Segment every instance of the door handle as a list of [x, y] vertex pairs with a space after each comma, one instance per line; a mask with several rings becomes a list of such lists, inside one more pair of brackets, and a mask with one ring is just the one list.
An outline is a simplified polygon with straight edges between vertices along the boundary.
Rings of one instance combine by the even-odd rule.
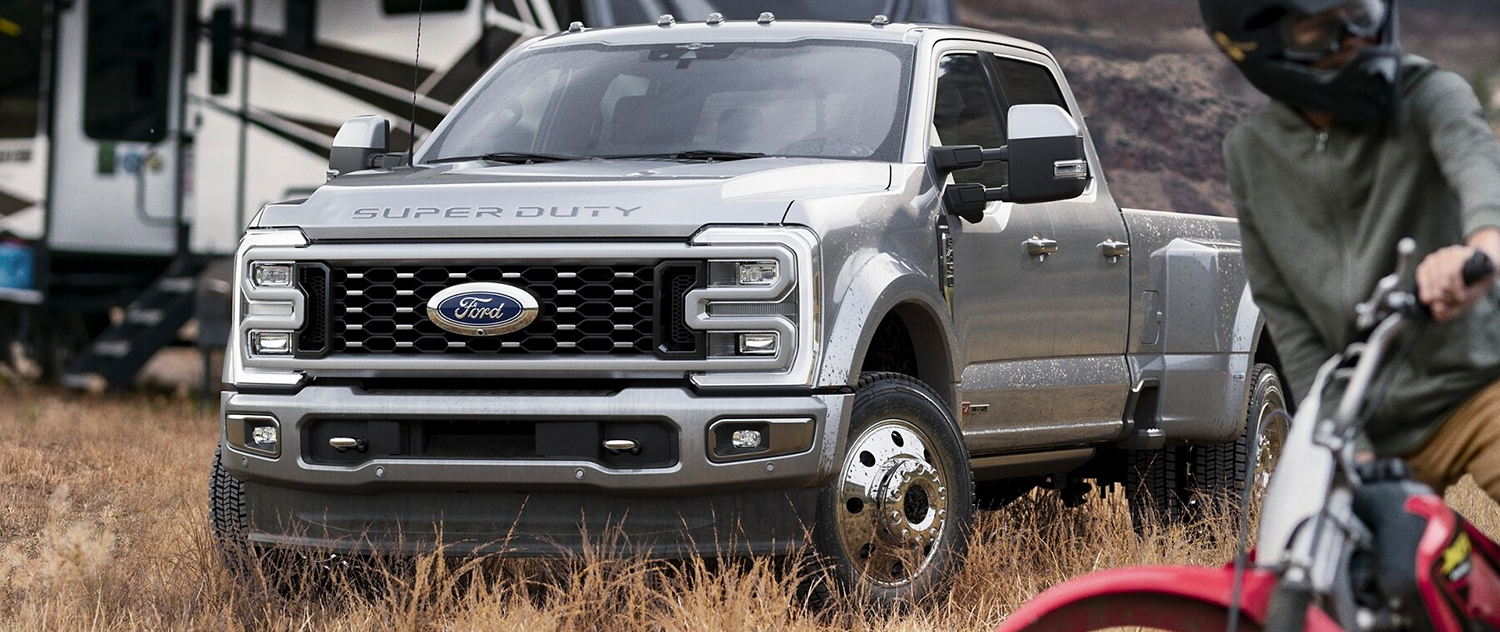
[[1110, 259], [1111, 263], [1115, 262], [1121, 257], [1128, 255], [1130, 251], [1130, 245], [1126, 242], [1116, 241], [1111, 237], [1098, 244], [1102, 256]]
[[1057, 240], [1047, 239], [1035, 234], [1031, 238], [1022, 242], [1027, 248], [1028, 255], [1043, 257], [1058, 252]]

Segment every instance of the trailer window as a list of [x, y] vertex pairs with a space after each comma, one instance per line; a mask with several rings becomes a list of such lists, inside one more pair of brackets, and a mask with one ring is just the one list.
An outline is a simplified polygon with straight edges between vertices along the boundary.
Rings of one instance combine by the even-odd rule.
[[169, 107], [172, 0], [93, 0], [88, 5], [88, 33], [84, 114], [84, 130], [91, 138], [106, 140], [153, 142], [165, 138]]
[[0, 0], [0, 56], [5, 62], [0, 64], [0, 138], [33, 138], [38, 131], [40, 73], [42, 56], [42, 0]]
[[467, 10], [468, 0], [382, 0], [382, 6], [384, 13], [388, 15], [407, 14], [415, 14], [421, 12], [439, 12], [462, 11]]

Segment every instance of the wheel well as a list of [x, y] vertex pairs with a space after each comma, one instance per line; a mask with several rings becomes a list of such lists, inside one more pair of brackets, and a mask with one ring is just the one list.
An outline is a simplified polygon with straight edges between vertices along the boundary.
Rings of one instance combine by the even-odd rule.
[[1289, 411], [1295, 410], [1297, 395], [1292, 392], [1289, 376], [1285, 372], [1278, 352], [1269, 332], [1269, 328], [1263, 327], [1258, 337], [1253, 356], [1253, 364], [1269, 364], [1281, 378], [1282, 389]]
[[928, 310], [917, 304], [905, 303], [895, 307], [883, 317], [868, 343], [860, 371], [889, 371], [913, 376], [930, 386], [953, 405], [952, 372], [947, 342], [942, 335], [942, 330]]

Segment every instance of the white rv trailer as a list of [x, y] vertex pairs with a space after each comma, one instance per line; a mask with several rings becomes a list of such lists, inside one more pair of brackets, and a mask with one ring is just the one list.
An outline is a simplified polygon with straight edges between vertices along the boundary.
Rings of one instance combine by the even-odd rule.
[[[205, 267], [231, 253], [248, 218], [265, 203], [304, 194], [324, 182], [329, 148], [340, 123], [356, 115], [377, 114], [392, 120], [393, 149], [405, 149], [413, 124], [418, 137], [432, 128], [488, 66], [522, 40], [558, 31], [576, 19], [591, 27], [652, 21], [669, 12], [679, 20], [702, 20], [715, 11], [730, 19], [754, 19], [764, 10], [784, 18], [868, 19], [879, 13], [898, 21], [953, 22], [952, 0], [214, 0], [0, 0], [0, 141], [0, 347], [8, 360], [23, 354], [64, 383], [124, 386], [158, 349], [177, 340], [179, 330], [206, 302], [194, 296]], [[209, 344], [221, 347], [228, 329], [199, 323]]]

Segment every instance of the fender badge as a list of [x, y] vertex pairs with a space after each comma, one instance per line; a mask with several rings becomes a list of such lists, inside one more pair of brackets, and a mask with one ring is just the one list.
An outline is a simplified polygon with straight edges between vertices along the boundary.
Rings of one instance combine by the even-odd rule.
[[538, 314], [538, 302], [532, 294], [518, 287], [499, 283], [465, 283], [441, 291], [427, 301], [427, 316], [434, 324], [447, 331], [470, 336], [495, 336], [519, 330], [533, 322]]

